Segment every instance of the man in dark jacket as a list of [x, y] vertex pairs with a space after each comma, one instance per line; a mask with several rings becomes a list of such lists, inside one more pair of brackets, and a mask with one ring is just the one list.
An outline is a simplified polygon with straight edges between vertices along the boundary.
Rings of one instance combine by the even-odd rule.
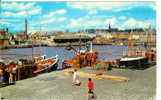
[[6, 69], [3, 75], [4, 79], [4, 81], [5, 85], [9, 85], [9, 79], [10, 75], [7, 69]]

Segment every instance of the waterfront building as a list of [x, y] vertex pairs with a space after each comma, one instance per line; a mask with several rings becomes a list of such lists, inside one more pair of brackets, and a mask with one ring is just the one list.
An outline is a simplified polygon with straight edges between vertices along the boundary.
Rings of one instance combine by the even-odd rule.
[[112, 39], [112, 35], [109, 33], [108, 33], [105, 35], [106, 39]]
[[58, 35], [54, 38], [54, 42], [57, 43], [68, 43], [68, 42], [72, 43], [76, 43], [80, 41], [81, 40], [83, 42], [87, 42], [93, 40], [93, 37], [89, 36], [91, 35], [86, 34], [82, 34], [78, 33], [80, 34], [66, 34]]
[[120, 44], [122, 44], [127, 45], [128, 43], [129, 33], [127, 32], [120, 32], [120, 35], [119, 33], [118, 37]]
[[8, 47], [9, 45], [9, 41], [8, 28], [4, 29], [6, 28], [2, 28], [1, 30], [0, 28], [0, 49], [3, 49]]

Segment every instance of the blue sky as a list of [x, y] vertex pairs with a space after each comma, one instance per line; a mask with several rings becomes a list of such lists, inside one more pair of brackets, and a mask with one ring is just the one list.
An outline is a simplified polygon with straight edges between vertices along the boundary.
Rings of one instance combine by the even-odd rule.
[[28, 30], [29, 32], [34, 31], [39, 31], [40, 29], [40, 22], [42, 25], [42, 31], [64, 31], [68, 29], [70, 31], [76, 31], [80, 29], [95, 28], [108, 28], [108, 24], [111, 23], [111, 27], [120, 29], [139, 28], [146, 28], [151, 24], [153, 28], [156, 28], [156, 3], [154, 2], [147, 2], [149, 1], [143, 2], [106, 2], [100, 2], [96, 1], [98, 2], [1, 2], [0, 5], [1, 5], [0, 12], [0, 21], [1, 27], [8, 27], [10, 32], [17, 32], [24, 31], [25, 26], [24, 22], [26, 18], [28, 21]]

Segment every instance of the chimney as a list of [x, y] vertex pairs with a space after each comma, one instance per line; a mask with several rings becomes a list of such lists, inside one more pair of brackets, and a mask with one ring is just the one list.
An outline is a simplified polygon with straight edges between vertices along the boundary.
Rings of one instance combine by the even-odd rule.
[[8, 27], [6, 30], [7, 34], [8, 32]]
[[26, 41], [28, 39], [27, 30], [27, 20], [25, 18], [25, 33], [24, 33]]

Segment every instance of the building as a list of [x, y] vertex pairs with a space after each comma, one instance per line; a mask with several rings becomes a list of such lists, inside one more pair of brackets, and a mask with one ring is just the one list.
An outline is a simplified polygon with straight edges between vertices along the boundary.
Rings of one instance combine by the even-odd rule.
[[5, 28], [1, 29], [0, 30], [0, 49], [3, 49], [8, 47], [9, 45], [9, 41], [8, 28], [4, 29]]
[[81, 40], [83, 42], [85, 42], [93, 40], [93, 39], [90, 35], [86, 34], [61, 34], [63, 35], [59, 35], [54, 38], [54, 42], [57, 43], [69, 43], [67, 42], [72, 43], [77, 43]]

